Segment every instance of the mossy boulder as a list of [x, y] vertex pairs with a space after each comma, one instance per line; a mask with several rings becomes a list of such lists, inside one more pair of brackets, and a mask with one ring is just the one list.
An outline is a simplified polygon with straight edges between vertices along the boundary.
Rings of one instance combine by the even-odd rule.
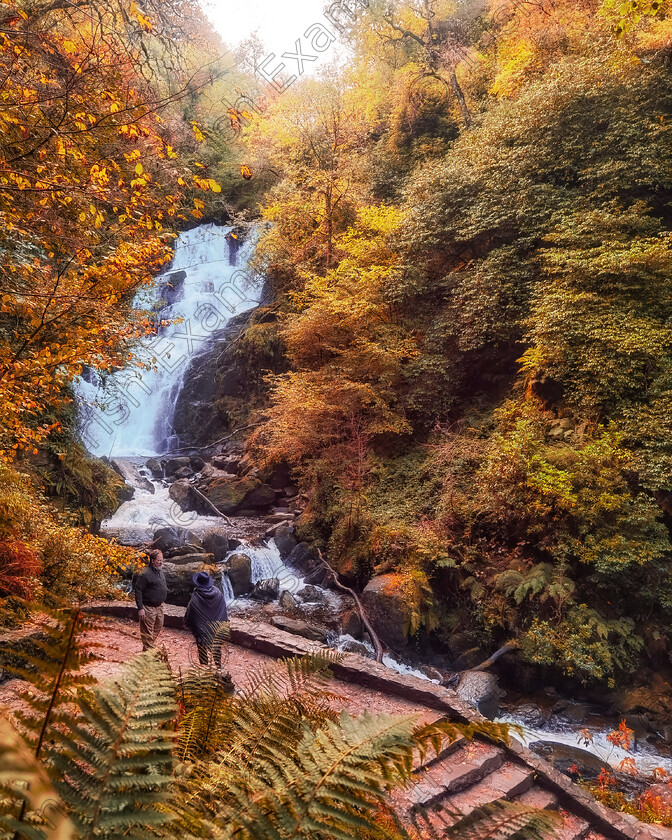
[[411, 618], [411, 611], [405, 597], [403, 585], [404, 579], [402, 575], [394, 574], [388, 574], [373, 578], [367, 585], [362, 594], [362, 602], [367, 615], [380, 639], [393, 650], [400, 650], [406, 647], [408, 643], [408, 634]]

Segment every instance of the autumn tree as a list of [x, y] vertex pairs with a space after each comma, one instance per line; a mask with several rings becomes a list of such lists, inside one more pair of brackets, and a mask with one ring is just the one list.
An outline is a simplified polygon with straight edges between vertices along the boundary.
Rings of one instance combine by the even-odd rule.
[[[131, 343], [146, 328], [131, 311], [132, 295], [169, 259], [173, 226], [185, 214], [179, 186], [189, 183], [206, 192], [216, 187], [215, 182], [182, 166], [161, 120], [162, 109], [179, 93], [161, 97], [152, 84], [152, 55], [167, 54], [171, 32], [182, 24], [180, 3], [156, 4], [154, 18], [132, 3], [87, 4], [31, 3], [13, 0], [3, 3], [0, 42], [0, 124], [0, 211], [3, 223], [0, 235], [0, 398], [3, 406], [0, 447], [3, 457], [20, 447], [30, 447], [50, 430], [39, 420], [44, 408], [59, 399], [63, 386], [87, 364], [106, 369], [126, 363]], [[195, 82], [186, 79], [181, 95]]]

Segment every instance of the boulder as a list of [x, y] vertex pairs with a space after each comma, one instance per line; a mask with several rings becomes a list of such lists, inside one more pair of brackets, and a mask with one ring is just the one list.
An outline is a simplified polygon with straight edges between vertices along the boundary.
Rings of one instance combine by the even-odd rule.
[[265, 580], [261, 580], [254, 584], [250, 597], [253, 599], [268, 603], [277, 599], [279, 595], [280, 582], [278, 578], [270, 578]]
[[305, 583], [312, 586], [323, 586], [328, 580], [332, 573], [323, 565], [318, 565], [315, 569], [307, 574], [304, 579]]
[[252, 580], [251, 559], [245, 554], [238, 553], [229, 557], [226, 564], [233, 591], [235, 597], [240, 597], [249, 593], [252, 588]]
[[362, 642], [353, 639], [351, 640], [347, 640], [340, 645], [340, 649], [344, 652], [357, 654], [368, 658], [375, 659], [375, 653], [371, 650]]
[[589, 710], [587, 704], [561, 700], [555, 703], [551, 709], [551, 714], [565, 722], [569, 722], [575, 724], [580, 724], [584, 722], [588, 714]]
[[127, 484], [136, 489], [139, 489], [154, 494], [155, 490], [154, 486], [150, 480], [140, 474], [136, 466], [129, 459], [116, 458], [112, 458], [109, 463], [113, 468], [124, 480]]
[[297, 592], [297, 598], [306, 603], [324, 603], [326, 600], [325, 592], [314, 585], [307, 585]]
[[327, 639], [326, 632], [301, 620], [292, 619], [285, 616], [274, 616], [271, 620], [272, 624], [279, 629], [298, 635], [310, 640], [325, 643]]
[[[558, 742], [542, 740], [530, 743], [529, 748], [542, 756], [561, 772], [574, 777], [579, 776], [585, 780], [593, 780], [597, 778], [603, 769], [611, 770], [609, 764], [587, 750], [579, 747]], [[572, 767], [572, 773], [568, 772]]]
[[181, 541], [179, 536], [177, 530], [171, 527], [165, 527], [156, 530], [153, 535], [153, 539], [154, 547], [165, 553], [171, 550], [176, 549], [181, 546]]
[[373, 578], [367, 585], [362, 594], [362, 604], [374, 629], [382, 641], [395, 651], [405, 648], [408, 643], [408, 630], [411, 618], [411, 612], [403, 594], [403, 576], [396, 574], [389, 574]]
[[234, 480], [237, 475], [216, 468], [213, 464], [205, 464], [200, 473], [200, 481], [205, 482], [216, 478], [226, 480]]
[[232, 514], [242, 506], [248, 495], [261, 486], [261, 482], [254, 478], [238, 478], [234, 476], [222, 476], [210, 480], [204, 485], [199, 484], [198, 488], [219, 511], [225, 514]]
[[283, 561], [287, 560], [293, 550], [297, 545], [297, 541], [291, 529], [287, 526], [282, 526], [274, 531], [274, 540]]
[[189, 467], [185, 466], [177, 470], [174, 474], [175, 478], [178, 479], [190, 478], [194, 475], [194, 471]]
[[460, 677], [456, 691], [459, 697], [478, 711], [485, 717], [492, 720], [497, 716], [500, 700], [503, 694], [494, 675], [485, 671], [466, 671]]
[[179, 479], [171, 484], [169, 491], [170, 498], [178, 504], [183, 511], [189, 511], [193, 509], [194, 503], [192, 489], [188, 479]]
[[281, 592], [279, 599], [279, 604], [281, 608], [286, 609], [293, 609], [298, 606], [298, 602], [294, 596], [287, 589]]
[[191, 459], [186, 456], [182, 457], [173, 457], [168, 459], [165, 463], [165, 472], [166, 476], [171, 476], [176, 474], [178, 470], [186, 467], [191, 470]]
[[286, 563], [293, 568], [305, 571], [311, 571], [318, 565], [319, 561], [316, 554], [307, 542], [300, 542], [294, 547], [286, 558]]
[[257, 508], [266, 508], [275, 503], [277, 495], [276, 491], [266, 484], [260, 484], [245, 495], [244, 504], [246, 507]]
[[217, 470], [236, 475], [238, 472], [240, 461], [239, 457], [231, 455], [219, 455], [221, 456], [216, 456], [211, 459], [211, 465]]
[[202, 539], [202, 543], [205, 550], [213, 554], [217, 563], [222, 562], [229, 550], [229, 539], [224, 535], [214, 531], [205, 534]]
[[203, 555], [198, 555], [198, 561], [178, 565], [172, 562], [164, 562], [163, 567], [168, 587], [167, 603], [179, 606], [186, 606], [194, 589], [193, 576], [196, 572], [206, 571], [211, 575], [217, 584], [221, 586], [221, 569], [214, 565], [203, 562]]
[[214, 555], [206, 553], [194, 553], [193, 548], [189, 547], [183, 547], [190, 553], [182, 554], [171, 554], [170, 559], [170, 563], [175, 566], [185, 566], [190, 564], [199, 562], [206, 563], [209, 565], [215, 565], [215, 560]]
[[341, 618], [341, 623], [342, 633], [357, 638], [361, 637], [362, 633], [362, 625], [358, 610], [352, 609], [343, 614]]
[[547, 717], [538, 705], [527, 703], [516, 706], [512, 711], [516, 719], [526, 726], [536, 729], [543, 729], [548, 722]]
[[203, 468], [205, 466], [205, 462], [203, 458], [199, 456], [190, 456], [190, 463], [191, 469], [195, 472], [200, 472]]
[[163, 477], [163, 466], [161, 461], [157, 458], [151, 458], [146, 461], [146, 466], [150, 471], [154, 477], [159, 479]]

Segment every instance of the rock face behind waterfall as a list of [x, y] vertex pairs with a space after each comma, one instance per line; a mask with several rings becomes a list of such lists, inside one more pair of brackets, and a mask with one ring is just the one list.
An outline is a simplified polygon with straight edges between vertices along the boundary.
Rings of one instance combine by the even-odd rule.
[[229, 429], [229, 419], [224, 404], [227, 399], [241, 399], [245, 397], [248, 382], [244, 368], [235, 357], [235, 347], [232, 343], [248, 325], [254, 309], [231, 318], [226, 327], [213, 333], [203, 344], [201, 351], [193, 357], [186, 372], [181, 390], [176, 400], [172, 425], [183, 446], [203, 446], [225, 435]]

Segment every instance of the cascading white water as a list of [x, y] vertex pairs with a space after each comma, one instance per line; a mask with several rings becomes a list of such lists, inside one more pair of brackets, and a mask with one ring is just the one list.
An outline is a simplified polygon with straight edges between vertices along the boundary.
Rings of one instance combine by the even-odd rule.
[[171, 268], [157, 279], [155, 287], [139, 292], [134, 305], [140, 309], [155, 309], [162, 300], [166, 302], [156, 315], [159, 321], [183, 320], [158, 329], [158, 335], [145, 342], [139, 355], [156, 365], [154, 370], [126, 369], [104, 380], [91, 370], [76, 386], [82, 437], [91, 453], [108, 456], [154, 455], [167, 450], [171, 443], [174, 406], [191, 358], [198, 353], [216, 330], [222, 329], [233, 316], [259, 303], [261, 282], [246, 269], [255, 243], [253, 237], [244, 243], [232, 236], [233, 228], [209, 224], [180, 234], [176, 242], [175, 255]]
[[249, 557], [251, 561], [251, 571], [252, 583], [273, 578], [278, 578], [281, 591], [285, 590], [294, 593], [300, 590], [304, 585], [303, 577], [299, 576], [296, 571], [286, 566], [283, 561], [274, 540], [272, 538], [267, 545], [258, 546], [243, 544], [228, 554], [227, 558], [233, 554], [243, 554]]

